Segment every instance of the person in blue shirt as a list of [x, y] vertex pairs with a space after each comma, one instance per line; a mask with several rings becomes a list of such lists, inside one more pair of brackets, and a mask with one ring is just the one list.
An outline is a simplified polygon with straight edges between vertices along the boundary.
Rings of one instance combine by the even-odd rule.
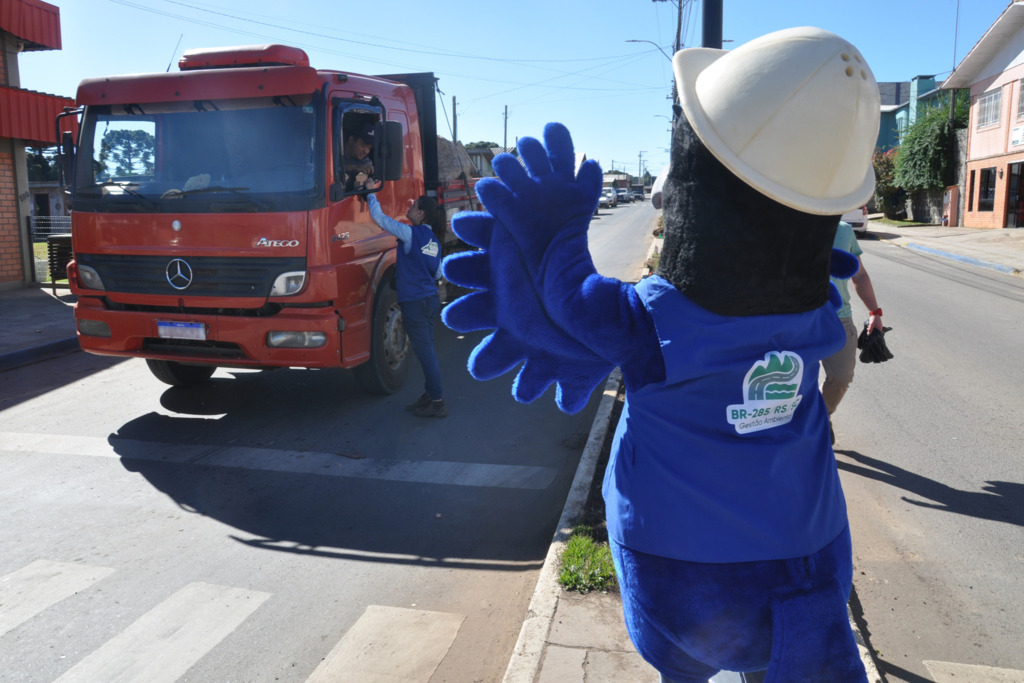
[[406, 214], [409, 224], [403, 223], [388, 216], [384, 213], [376, 196], [371, 194], [367, 199], [372, 220], [380, 227], [396, 237], [400, 244], [397, 256], [397, 294], [405, 329], [425, 377], [425, 391], [416, 401], [405, 408], [417, 416], [442, 418], [447, 416], [442, 389], [440, 368], [434, 345], [434, 325], [440, 313], [441, 305], [436, 282], [441, 278], [442, 253], [441, 243], [431, 226], [437, 224], [438, 208], [437, 201], [426, 195], [420, 197], [411, 205]]

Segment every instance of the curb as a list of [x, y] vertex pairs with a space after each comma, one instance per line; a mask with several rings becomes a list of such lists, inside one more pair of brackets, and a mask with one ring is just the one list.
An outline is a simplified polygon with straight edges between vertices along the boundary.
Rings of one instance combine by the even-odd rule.
[[77, 335], [21, 350], [0, 355], [0, 372], [9, 370], [26, 365], [80, 350]]
[[990, 262], [975, 258], [952, 253], [929, 247], [909, 242], [899, 245], [904, 246], [909, 249], [976, 266], [993, 270], [1016, 277], [1020, 277], [1024, 276], [1021, 271], [1015, 268]]
[[878, 241], [949, 260], [987, 269], [1020, 278], [1024, 278], [1024, 272], [1014, 267], [983, 260], [911, 242], [906, 238], [880, 239]]
[[503, 683], [533, 683], [540, 670], [545, 646], [562, 588], [558, 582], [559, 559], [570, 535], [573, 523], [579, 518], [588, 497], [598, 461], [610, 423], [611, 414], [621, 382], [621, 376], [617, 367], [609, 376], [569, 493], [542, 568], [523, 624], [503, 679]]

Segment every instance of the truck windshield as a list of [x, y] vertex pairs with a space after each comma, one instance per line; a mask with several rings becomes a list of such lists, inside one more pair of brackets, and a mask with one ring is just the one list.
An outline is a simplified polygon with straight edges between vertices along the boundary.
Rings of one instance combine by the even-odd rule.
[[322, 109], [313, 95], [235, 100], [210, 100], [87, 107], [82, 122], [75, 179], [74, 210], [81, 211], [200, 212], [231, 211], [289, 211], [307, 209], [323, 201], [323, 157], [321, 151]]

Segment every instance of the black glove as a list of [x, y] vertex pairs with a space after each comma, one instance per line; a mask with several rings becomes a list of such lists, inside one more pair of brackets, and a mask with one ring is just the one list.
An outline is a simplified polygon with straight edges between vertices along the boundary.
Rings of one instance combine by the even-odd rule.
[[885, 327], [881, 330], [872, 330], [869, 334], [868, 329], [868, 323], [866, 322], [863, 329], [858, 338], [857, 347], [861, 350], [860, 357], [861, 362], [868, 363], [880, 363], [891, 359], [894, 357], [887, 347], [884, 338], [885, 332], [891, 331], [892, 327]]

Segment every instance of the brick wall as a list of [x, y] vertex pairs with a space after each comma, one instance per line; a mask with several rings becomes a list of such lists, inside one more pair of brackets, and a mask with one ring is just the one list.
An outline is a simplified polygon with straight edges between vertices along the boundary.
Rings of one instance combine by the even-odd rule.
[[16, 192], [14, 157], [8, 150], [0, 149], [0, 285], [11, 282], [21, 282], [25, 279], [22, 267], [20, 232]]

